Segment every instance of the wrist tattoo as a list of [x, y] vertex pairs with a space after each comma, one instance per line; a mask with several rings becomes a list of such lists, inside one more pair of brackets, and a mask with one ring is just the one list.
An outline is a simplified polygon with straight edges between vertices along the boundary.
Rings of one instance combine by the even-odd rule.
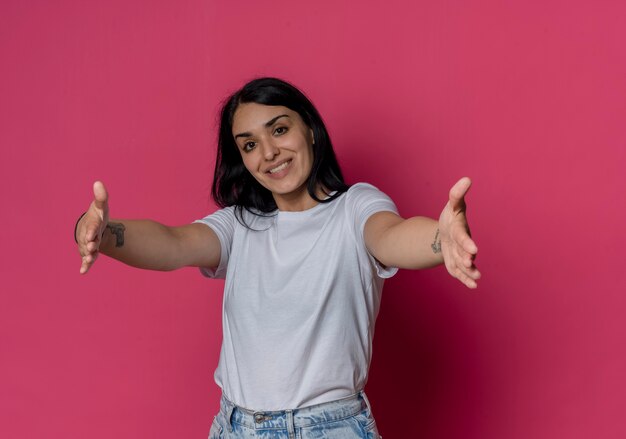
[[439, 237], [439, 229], [437, 229], [434, 241], [431, 245], [431, 250], [432, 248], [433, 253], [437, 254], [441, 252], [441, 241]]
[[116, 240], [115, 247], [122, 247], [124, 244], [124, 236], [125, 226], [121, 223], [108, 223], [106, 227], [108, 229], [116, 236]]

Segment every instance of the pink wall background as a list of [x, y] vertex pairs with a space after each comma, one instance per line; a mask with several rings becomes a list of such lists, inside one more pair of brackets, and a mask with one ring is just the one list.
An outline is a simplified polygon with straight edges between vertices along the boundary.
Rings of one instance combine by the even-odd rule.
[[[626, 6], [620, 1], [408, 1], [185, 1], [8, 1], [0, 3], [0, 193], [3, 231], [0, 258], [0, 438], [205, 438], [220, 395], [212, 379], [220, 344], [221, 283], [204, 280], [194, 268], [172, 273], [142, 272], [101, 257], [89, 276], [78, 275], [80, 262], [71, 235], [75, 219], [89, 204], [92, 181], [101, 178], [109, 187], [113, 217], [150, 217], [171, 225], [186, 223], [214, 209], [208, 199], [215, 147], [215, 116], [221, 98], [259, 74], [283, 77], [303, 88], [325, 116], [349, 182], [369, 181], [389, 193], [404, 215], [438, 215], [453, 181], [466, 174], [475, 180], [468, 202], [470, 223], [480, 249], [478, 262], [484, 277], [477, 292], [466, 290], [440, 269], [401, 273], [386, 284], [368, 390], [382, 434], [388, 438], [626, 438], [626, 343], [624, 261], [626, 113]], [[408, 420], [410, 434], [397, 421]]]

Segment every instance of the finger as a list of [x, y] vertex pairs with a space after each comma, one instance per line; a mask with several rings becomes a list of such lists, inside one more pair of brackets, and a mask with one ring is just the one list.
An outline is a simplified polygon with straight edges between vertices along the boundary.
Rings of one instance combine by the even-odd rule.
[[461, 270], [464, 275], [471, 279], [476, 280], [480, 279], [482, 275], [481, 274], [479, 270], [474, 266], [468, 268], [464, 266]]
[[449, 271], [454, 277], [457, 269], [461, 271], [467, 276], [475, 279], [481, 276], [477, 273], [477, 269], [473, 262], [473, 255], [466, 252], [461, 248], [457, 246], [450, 246], [445, 257], [449, 258]]
[[449, 195], [450, 204], [454, 211], [459, 210], [465, 208], [464, 202], [464, 198], [466, 194], [471, 186], [472, 183], [469, 177], [463, 177], [456, 183], [453, 186], [450, 190]]
[[457, 279], [469, 288], [477, 288], [477, 282], [469, 276], [458, 266], [451, 269], [453, 270], [448, 270], [453, 277]]
[[478, 247], [467, 232], [464, 227], [455, 227], [452, 233], [452, 237], [456, 246], [460, 248], [465, 252], [471, 255], [476, 255], [478, 251]]
[[475, 265], [470, 255], [466, 255], [462, 256], [460, 254], [455, 261], [460, 270], [467, 276], [473, 279], [477, 279], [481, 277], [481, 275], [479, 271]]
[[468, 236], [464, 237], [459, 244], [463, 251], [474, 257], [476, 256], [478, 252], [478, 248], [474, 241]]
[[80, 270], [80, 274], [86, 274], [89, 270], [91, 266], [91, 263], [87, 261], [83, 261]]
[[459, 246], [455, 245], [446, 245], [446, 251], [444, 255], [444, 260], [449, 266], [449, 272], [454, 276], [457, 268], [470, 277], [474, 278], [476, 269], [475, 265], [473, 263], [473, 255], [466, 252]]
[[94, 242], [99, 238], [100, 227], [100, 223], [93, 223], [89, 225], [88, 226], [85, 235], [85, 243]]
[[467, 256], [461, 255], [458, 251], [458, 247], [452, 250], [453, 263], [458, 271], [467, 277], [475, 280], [481, 277], [480, 273], [471, 260]]
[[80, 274], [84, 274], [88, 272], [89, 269], [93, 263], [94, 259], [94, 257], [91, 253], [86, 255], [82, 257], [82, 262], [80, 270]]
[[462, 259], [462, 265], [467, 268], [471, 268], [475, 266], [474, 259], [475, 258], [471, 255], [467, 256], [464, 256]]
[[480, 277], [480, 273], [476, 270], [472, 272], [468, 272], [459, 266], [457, 266], [451, 274], [469, 288], [476, 288], [477, 284], [476, 280]]
[[478, 286], [476, 281], [466, 276], [462, 275], [459, 279], [465, 286], [471, 289], [476, 289], [477, 287]]
[[108, 194], [104, 185], [101, 181], [96, 181], [93, 186], [94, 198], [94, 205], [99, 209], [105, 210], [107, 208], [108, 200]]
[[457, 247], [456, 249], [456, 253], [458, 256], [458, 264], [467, 269], [471, 268], [474, 264], [474, 255], [466, 251], [461, 247]]
[[469, 277], [470, 277], [475, 280], [477, 280], [481, 278], [482, 276], [481, 272], [475, 267], [472, 267], [471, 272], [470, 270]]
[[444, 259], [444, 263], [449, 274], [458, 279], [468, 287], [472, 289], [478, 287], [476, 282], [481, 276], [481, 274], [472, 262], [469, 267], [465, 263], [469, 257], [471, 261], [472, 256], [464, 251], [462, 248], [456, 245], [445, 246]]
[[99, 247], [99, 241], [91, 241], [87, 243], [86, 248], [89, 253], [92, 253], [98, 251]]
[[81, 274], [85, 274], [88, 272], [89, 268], [88, 264], [83, 260], [81, 264], [80, 270], [79, 273]]

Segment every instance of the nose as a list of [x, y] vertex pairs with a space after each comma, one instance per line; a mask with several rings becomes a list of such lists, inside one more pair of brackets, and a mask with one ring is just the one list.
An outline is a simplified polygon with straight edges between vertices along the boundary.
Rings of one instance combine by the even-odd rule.
[[270, 161], [274, 159], [280, 152], [279, 148], [271, 141], [266, 141], [268, 142], [263, 142], [262, 146], [263, 150], [262, 150], [264, 158], [268, 161]]

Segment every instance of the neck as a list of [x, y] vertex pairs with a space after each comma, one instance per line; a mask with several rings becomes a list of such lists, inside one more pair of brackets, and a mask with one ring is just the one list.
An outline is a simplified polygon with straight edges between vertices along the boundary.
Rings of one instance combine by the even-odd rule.
[[[279, 210], [293, 212], [302, 211], [310, 209], [316, 206], [319, 202], [311, 197], [307, 190], [306, 186], [302, 186], [296, 193], [284, 194], [273, 194], [274, 199]], [[316, 195], [318, 199], [324, 199], [328, 196], [321, 188], [317, 188]]]

